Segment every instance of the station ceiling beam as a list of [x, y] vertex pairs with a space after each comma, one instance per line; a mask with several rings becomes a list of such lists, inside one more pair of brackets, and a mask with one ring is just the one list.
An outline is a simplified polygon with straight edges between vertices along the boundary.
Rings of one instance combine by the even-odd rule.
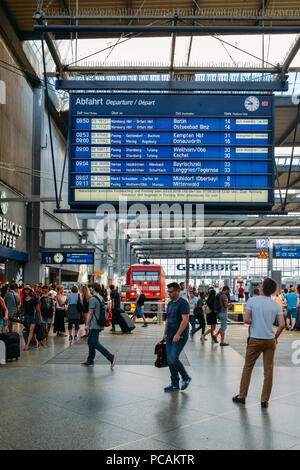
[[[135, 65], [122, 66], [102, 65], [94, 64], [96, 65], [80, 66], [63, 66], [63, 70], [71, 74], [86, 75], [84, 74], [92, 75], [90, 74], [105, 75], [114, 73], [120, 75], [124, 74], [129, 75], [152, 74], [168, 74], [170, 71], [170, 66], [155, 65], [151, 66]], [[182, 75], [199, 73], [210, 73], [214, 74], [219, 73], [261, 73], [278, 74], [280, 70], [279, 68], [264, 67], [237, 67], [199, 66], [182, 66], [178, 67], [173, 65], [172, 69], [175, 75]], [[55, 72], [47, 75], [50, 76], [55, 76]]]
[[158, 26], [130, 25], [53, 25], [34, 25], [34, 31], [40, 32], [58, 34], [63, 33], [67, 33], [69, 38], [70, 33], [82, 33], [97, 34], [97, 36], [115, 34], [127, 34], [131, 33], [160, 35], [160, 33], [171, 34], [175, 33], [179, 35], [206, 35], [219, 34], [224, 35], [277, 34], [300, 34], [300, 26], [276, 26], [220, 26], [216, 25], [212, 26], [201, 26], [197, 25], [191, 26], [187, 25], [183, 26], [165, 25]]
[[[93, 15], [95, 14], [87, 15], [86, 14], [70, 15], [55, 14], [51, 15], [46, 13], [42, 17], [47, 21], [95, 21], [99, 22], [104, 21], [110, 21], [114, 22], [127, 21], [168, 21], [172, 22], [174, 19], [174, 15], [146, 14], [141, 13], [137, 14], [104, 15]], [[273, 23], [277, 21], [280, 22], [300, 22], [300, 15], [294, 15], [292, 16], [284, 13], [281, 9], [282, 15], [266, 14], [268, 13], [251, 15], [247, 14], [243, 15], [235, 15], [237, 14], [230, 15], [226, 14], [220, 15], [197, 15], [199, 14], [191, 15], [177, 15], [178, 22], [211, 21], [228, 21], [232, 22], [237, 21], [253, 21], [260, 22], [264, 21]]]

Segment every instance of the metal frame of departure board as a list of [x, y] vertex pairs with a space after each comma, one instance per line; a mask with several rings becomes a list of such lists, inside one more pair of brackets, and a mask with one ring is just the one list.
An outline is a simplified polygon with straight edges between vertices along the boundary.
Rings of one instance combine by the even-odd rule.
[[[274, 148], [274, 95], [255, 95], [249, 91], [249, 94], [137, 93], [118, 94], [114, 93], [70, 93], [69, 129], [69, 203], [72, 209], [85, 209], [94, 208], [103, 202], [118, 204], [117, 196], [127, 194], [128, 204], [141, 202], [145, 204], [158, 203], [203, 203], [209, 207], [224, 206], [239, 209], [246, 207], [253, 210], [270, 210], [274, 202], [274, 183], [275, 175]], [[202, 135], [197, 144], [176, 144], [186, 149], [199, 148], [210, 154], [209, 158], [190, 158], [191, 150], [187, 151], [187, 157], [174, 158], [175, 129], [164, 129], [165, 122], [174, 127], [175, 119], [197, 122], [198, 127], [206, 125], [209, 121], [212, 126], [229, 119], [231, 124], [235, 121], [235, 129], [197, 129], [177, 131], [177, 134]], [[226, 188], [219, 183], [227, 176], [220, 170], [224, 161], [230, 161], [235, 167], [243, 170], [242, 164], [255, 169], [252, 163], [261, 168], [261, 172], [230, 172], [231, 180], [238, 182], [238, 186]], [[202, 179], [203, 184], [215, 184], [208, 187], [150, 187], [141, 189], [140, 182], [148, 179], [151, 184], [185, 184], [178, 177], [195, 185]], [[108, 100], [129, 102], [156, 101], [151, 113], [133, 105], [125, 105], [104, 107]], [[161, 129], [148, 128], [142, 129], [126, 128], [127, 123], [132, 120], [131, 125], [150, 120], [152, 126], [161, 125]], [[153, 142], [142, 138], [156, 133], [158, 141], [147, 144], [132, 140], [132, 135], [137, 135], [141, 142]], [[261, 136], [268, 134], [267, 143], [254, 143], [254, 135]], [[74, 101], [78, 98], [83, 104], [79, 114], [74, 114]], [[89, 147], [88, 157], [80, 155], [74, 147]], [[113, 122], [124, 121], [124, 129], [111, 129], [111, 118]], [[268, 119], [268, 128], [258, 128], [252, 121], [263, 121]], [[241, 159], [235, 158], [238, 150], [246, 155], [250, 148], [251, 157]], [[252, 122], [252, 130], [239, 127], [247, 124], [237, 124], [237, 121]], [[247, 178], [253, 184], [259, 184], [260, 179], [264, 184], [260, 187], [243, 185]], [[96, 200], [88, 200], [89, 189], [98, 194]], [[136, 182], [134, 187], [117, 187], [118, 184], [130, 184], [131, 178]], [[213, 172], [209, 165], [212, 161], [219, 164], [218, 171]], [[229, 144], [222, 142], [222, 134], [230, 134]], [[230, 149], [230, 158], [226, 160], [226, 155], [220, 156], [225, 148]], [[138, 158], [127, 157], [134, 148], [138, 153]], [[82, 120], [80, 128], [74, 129], [75, 118]], [[148, 147], [157, 156], [152, 161], [150, 153], [143, 150]], [[88, 119], [97, 119], [100, 124], [93, 129], [92, 122]], [[134, 162], [140, 167], [140, 171], [130, 171]], [[76, 200], [74, 191], [79, 189], [76, 194], [82, 194], [82, 200]], [[108, 150], [102, 153], [106, 158], [100, 158], [99, 148]], [[192, 172], [190, 162], [195, 162], [196, 173]], [[204, 199], [204, 193], [212, 195], [211, 200]], [[248, 111], [245, 107], [245, 100], [250, 97], [255, 99], [248, 99]], [[259, 153], [261, 158], [253, 158], [254, 152]], [[89, 99], [91, 104], [90, 110], [85, 105]], [[85, 171], [76, 171], [80, 166], [85, 167]], [[259, 105], [258, 111], [254, 109], [258, 99]], [[254, 194], [253, 200], [249, 201], [249, 195]], [[267, 153], [267, 158], [262, 157], [262, 152]], [[234, 143], [231, 142], [231, 135], [236, 139]], [[186, 173], [180, 173], [180, 165]], [[91, 181], [99, 187], [91, 187]], [[159, 190], [162, 198], [156, 198]], [[237, 103], [243, 103], [243, 107], [239, 108]], [[88, 141], [79, 144], [79, 139]], [[236, 142], [238, 135], [242, 142]], [[179, 166], [174, 173], [177, 161]], [[233, 202], [234, 194], [238, 199]], [[216, 200], [218, 191], [220, 200]], [[245, 199], [238, 198], [243, 194]], [[92, 147], [95, 152], [92, 157]], [[214, 152], [219, 155], [214, 158]], [[102, 188], [109, 183], [106, 189]]]

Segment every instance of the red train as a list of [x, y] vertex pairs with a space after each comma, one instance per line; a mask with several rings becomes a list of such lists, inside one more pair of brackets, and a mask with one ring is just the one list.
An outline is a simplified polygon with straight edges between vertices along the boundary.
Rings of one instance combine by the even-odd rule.
[[138, 290], [143, 293], [146, 297], [147, 301], [163, 302], [165, 305], [165, 274], [162, 267], [159, 265], [143, 265], [137, 264], [130, 267], [127, 273], [126, 280], [126, 284], [131, 286], [131, 291], [126, 293], [126, 300], [127, 302], [135, 300]]

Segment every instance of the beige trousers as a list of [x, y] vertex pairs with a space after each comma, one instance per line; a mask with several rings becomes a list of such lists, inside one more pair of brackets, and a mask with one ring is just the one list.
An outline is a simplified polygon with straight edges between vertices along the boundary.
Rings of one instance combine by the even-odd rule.
[[258, 357], [263, 353], [264, 381], [261, 398], [261, 402], [268, 402], [271, 394], [273, 379], [274, 358], [276, 347], [276, 339], [260, 339], [250, 338], [247, 347], [245, 362], [241, 379], [239, 396], [246, 399], [251, 378], [252, 371]]

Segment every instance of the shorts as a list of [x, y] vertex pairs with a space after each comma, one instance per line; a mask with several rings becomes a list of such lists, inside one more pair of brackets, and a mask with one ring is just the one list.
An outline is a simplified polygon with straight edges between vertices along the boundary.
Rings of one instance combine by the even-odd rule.
[[0, 330], [4, 329], [3, 328], [3, 323], [4, 323], [2, 318], [1, 320], [0, 318]]
[[77, 331], [79, 330], [79, 319], [69, 319], [68, 322], [68, 330], [72, 331], [71, 330], [73, 329], [73, 324], [74, 326], [75, 331]]
[[136, 310], [134, 311], [133, 316], [139, 317], [138, 318], [143, 316], [143, 311], [142, 306], [136, 306]]
[[221, 328], [224, 332], [227, 328], [227, 313], [221, 313], [221, 311], [218, 315], [218, 317], [221, 323]]
[[42, 323], [45, 324], [51, 325], [53, 321], [53, 318], [51, 317], [49, 318], [42, 318]]
[[293, 309], [287, 309], [287, 318], [290, 319], [292, 318], [295, 319], [297, 318], [298, 310], [297, 308]]

